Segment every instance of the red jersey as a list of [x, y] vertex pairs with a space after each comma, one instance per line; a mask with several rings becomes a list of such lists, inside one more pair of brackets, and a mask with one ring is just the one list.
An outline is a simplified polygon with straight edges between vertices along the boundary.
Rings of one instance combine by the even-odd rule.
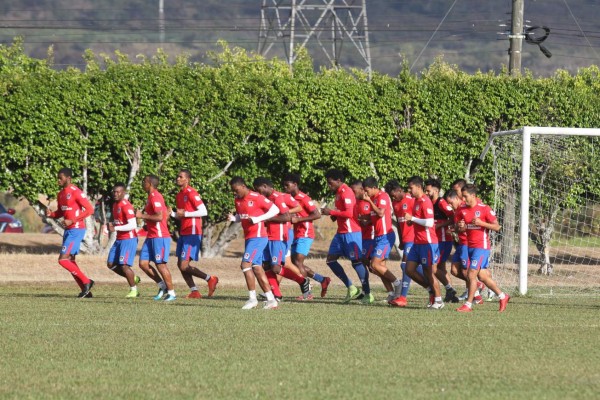
[[[306, 217], [313, 211], [317, 208], [313, 200], [307, 195], [305, 193], [299, 192], [294, 198], [300, 205], [303, 210], [296, 214], [299, 217]], [[305, 221], [294, 224], [294, 238], [309, 238], [314, 239], [315, 235], [314, 232], [313, 221]]]
[[75, 222], [64, 229], [85, 229], [85, 218], [93, 213], [93, 207], [83, 192], [79, 188], [74, 185], [68, 185], [59, 192], [57, 196], [58, 209], [50, 215], [53, 218], [58, 218], [62, 217], [66, 220], [71, 220]]
[[475, 206], [462, 208], [460, 210], [459, 220], [464, 220], [467, 225], [466, 235], [467, 233], [467, 244], [469, 248], [486, 249], [490, 249], [491, 245], [489, 235], [489, 230], [480, 226], [472, 224], [473, 220], [476, 218], [488, 223], [493, 223], [497, 221], [495, 212], [488, 206], [479, 201]]
[[374, 227], [376, 237], [386, 235], [393, 230], [392, 225], [392, 218], [391, 220], [392, 208], [391, 199], [387, 193], [381, 190], [372, 200], [376, 207], [384, 210], [384, 217], [379, 217], [373, 210], [371, 213], [371, 220]]
[[[428, 196], [422, 194], [421, 198], [415, 199], [412, 216], [421, 219], [433, 219], [434, 217], [433, 205]], [[438, 244], [438, 239], [435, 233], [435, 227], [426, 227], [413, 222], [414, 232], [415, 237], [414, 244]]]
[[[176, 197], [176, 205], [177, 209], [183, 209], [189, 212], [195, 212], [203, 203], [200, 196], [196, 190], [189, 186], [187, 186], [178, 193]], [[180, 232], [181, 235], [202, 235], [202, 217], [184, 217], [181, 219]]]
[[[277, 241], [282, 241], [286, 242], [288, 238], [288, 222], [271, 222], [267, 221], [266, 223], [268, 236], [268, 240]], [[269, 198], [279, 209], [280, 211], [278, 215], [282, 215], [290, 211], [289, 210], [283, 194], [276, 191], [273, 191]]]
[[162, 220], [158, 222], [146, 220], [147, 232], [147, 239], [158, 238], [169, 238], [170, 235], [167, 224], [168, 215], [163, 196], [156, 189], [153, 192], [149, 193], [146, 205], [144, 209], [144, 213], [150, 215], [155, 215], [162, 211]]
[[[360, 216], [371, 216], [372, 209], [371, 205], [368, 201], [364, 200], [357, 200], [355, 208], [355, 219], [358, 220]], [[375, 239], [375, 229], [372, 223], [367, 224], [369, 225], [363, 225], [361, 222], [362, 239]]]
[[[283, 195], [283, 199], [289, 211], [299, 205], [298, 201], [292, 196], [290, 195], [291, 194], [278, 192], [282, 197]], [[288, 231], [293, 228], [291, 222], [287, 222], [286, 225], [286, 230]]]
[[[112, 210], [113, 222], [114, 226], [127, 225], [129, 219], [135, 219], [135, 212], [133, 206], [128, 200], [124, 199], [119, 202], [115, 203]], [[128, 231], [116, 231], [117, 233], [116, 239], [119, 240], [129, 239], [137, 237], [136, 229]]]
[[414, 204], [414, 199], [410, 194], [406, 194], [402, 200], [394, 202], [393, 205], [394, 213], [397, 218], [400, 240], [402, 244], [414, 242], [414, 228], [412, 224], [408, 225], [405, 219], [405, 214], [413, 210]]
[[262, 221], [254, 225], [249, 217], [257, 217], [266, 213], [271, 207], [273, 203], [265, 197], [253, 191], [250, 191], [243, 199], [235, 199], [235, 205], [236, 211], [239, 216], [241, 221], [245, 239], [248, 239], [260, 237], [267, 237], [267, 232], [265, 223]]
[[[454, 211], [454, 223], [457, 224], [461, 219], [462, 221], [462, 209], [467, 208], [466, 203], [462, 202], [458, 209]], [[466, 230], [465, 232], [458, 232], [458, 234], [459, 244], [464, 245], [468, 245], [467, 236]]]
[[[454, 215], [452, 207], [440, 196], [433, 205], [434, 207], [434, 224], [442, 223], [452, 219]], [[439, 242], [453, 242], [453, 238], [449, 229], [449, 226], [445, 226], [436, 229], [436, 235]]]
[[356, 203], [355, 195], [349, 186], [344, 183], [337, 190], [335, 203], [335, 209], [331, 211], [330, 215], [335, 217], [338, 225], [337, 233], [343, 234], [357, 232], [361, 231], [361, 228], [354, 216], [354, 210]]

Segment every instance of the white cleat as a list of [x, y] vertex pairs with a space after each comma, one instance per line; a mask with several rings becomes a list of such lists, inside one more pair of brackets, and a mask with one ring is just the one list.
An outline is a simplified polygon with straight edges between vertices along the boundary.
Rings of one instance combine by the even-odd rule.
[[267, 301], [263, 307], [263, 309], [277, 309], [278, 307], [278, 301], [276, 300], [269, 300], [271, 301]]
[[462, 301], [466, 300], [468, 297], [468, 291], [466, 291], [457, 298], [461, 301]]
[[251, 309], [256, 308], [258, 304], [258, 300], [256, 299], [249, 299], [244, 305], [242, 308], [242, 309], [247, 310]]
[[445, 306], [444, 302], [435, 302], [428, 308], [431, 310], [441, 310]]

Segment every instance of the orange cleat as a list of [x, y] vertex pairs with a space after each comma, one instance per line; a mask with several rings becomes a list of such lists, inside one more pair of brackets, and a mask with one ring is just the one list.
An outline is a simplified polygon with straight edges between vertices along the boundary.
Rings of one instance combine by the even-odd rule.
[[391, 305], [391, 306], [395, 306], [403, 308], [407, 306], [407, 298], [404, 296], [400, 296], [387, 303]]
[[213, 275], [207, 282], [209, 291], [208, 292], [208, 297], [212, 297], [216, 289], [217, 285], [219, 281], [218, 277]]
[[499, 301], [499, 312], [503, 312], [505, 310], [508, 303], [510, 299], [510, 296], [507, 294], [505, 294], [505, 297]]
[[200, 299], [202, 297], [199, 291], [195, 290], [193, 291], [191, 291], [186, 297], [186, 298], [191, 299]]
[[462, 305], [462, 306], [456, 309], [457, 312], [461, 312], [465, 313], [467, 312], [471, 312], [473, 311], [471, 307], [469, 307], [465, 304]]
[[327, 293], [328, 287], [329, 286], [331, 282], [331, 278], [327, 277], [326, 276], [321, 284], [321, 297], [325, 297]]

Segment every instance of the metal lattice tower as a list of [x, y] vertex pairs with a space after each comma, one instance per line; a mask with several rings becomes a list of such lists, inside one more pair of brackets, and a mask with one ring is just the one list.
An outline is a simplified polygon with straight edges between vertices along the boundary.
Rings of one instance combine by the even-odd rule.
[[266, 56], [275, 43], [283, 43], [288, 64], [292, 66], [297, 56], [295, 50], [306, 46], [311, 41], [316, 42], [324, 53], [332, 66], [339, 66], [342, 46], [345, 42], [350, 42], [364, 61], [370, 79], [372, 70], [369, 43], [367, 14], [366, 9], [366, 0], [262, 0], [261, 15], [261, 22], [258, 47], [259, 54]]

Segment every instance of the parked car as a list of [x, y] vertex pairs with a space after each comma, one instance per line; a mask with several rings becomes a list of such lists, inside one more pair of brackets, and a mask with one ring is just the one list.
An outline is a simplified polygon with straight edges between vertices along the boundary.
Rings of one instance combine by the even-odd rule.
[[14, 217], [15, 210], [11, 208], [7, 209], [0, 203], [0, 233], [23, 233], [23, 226], [21, 221]]

